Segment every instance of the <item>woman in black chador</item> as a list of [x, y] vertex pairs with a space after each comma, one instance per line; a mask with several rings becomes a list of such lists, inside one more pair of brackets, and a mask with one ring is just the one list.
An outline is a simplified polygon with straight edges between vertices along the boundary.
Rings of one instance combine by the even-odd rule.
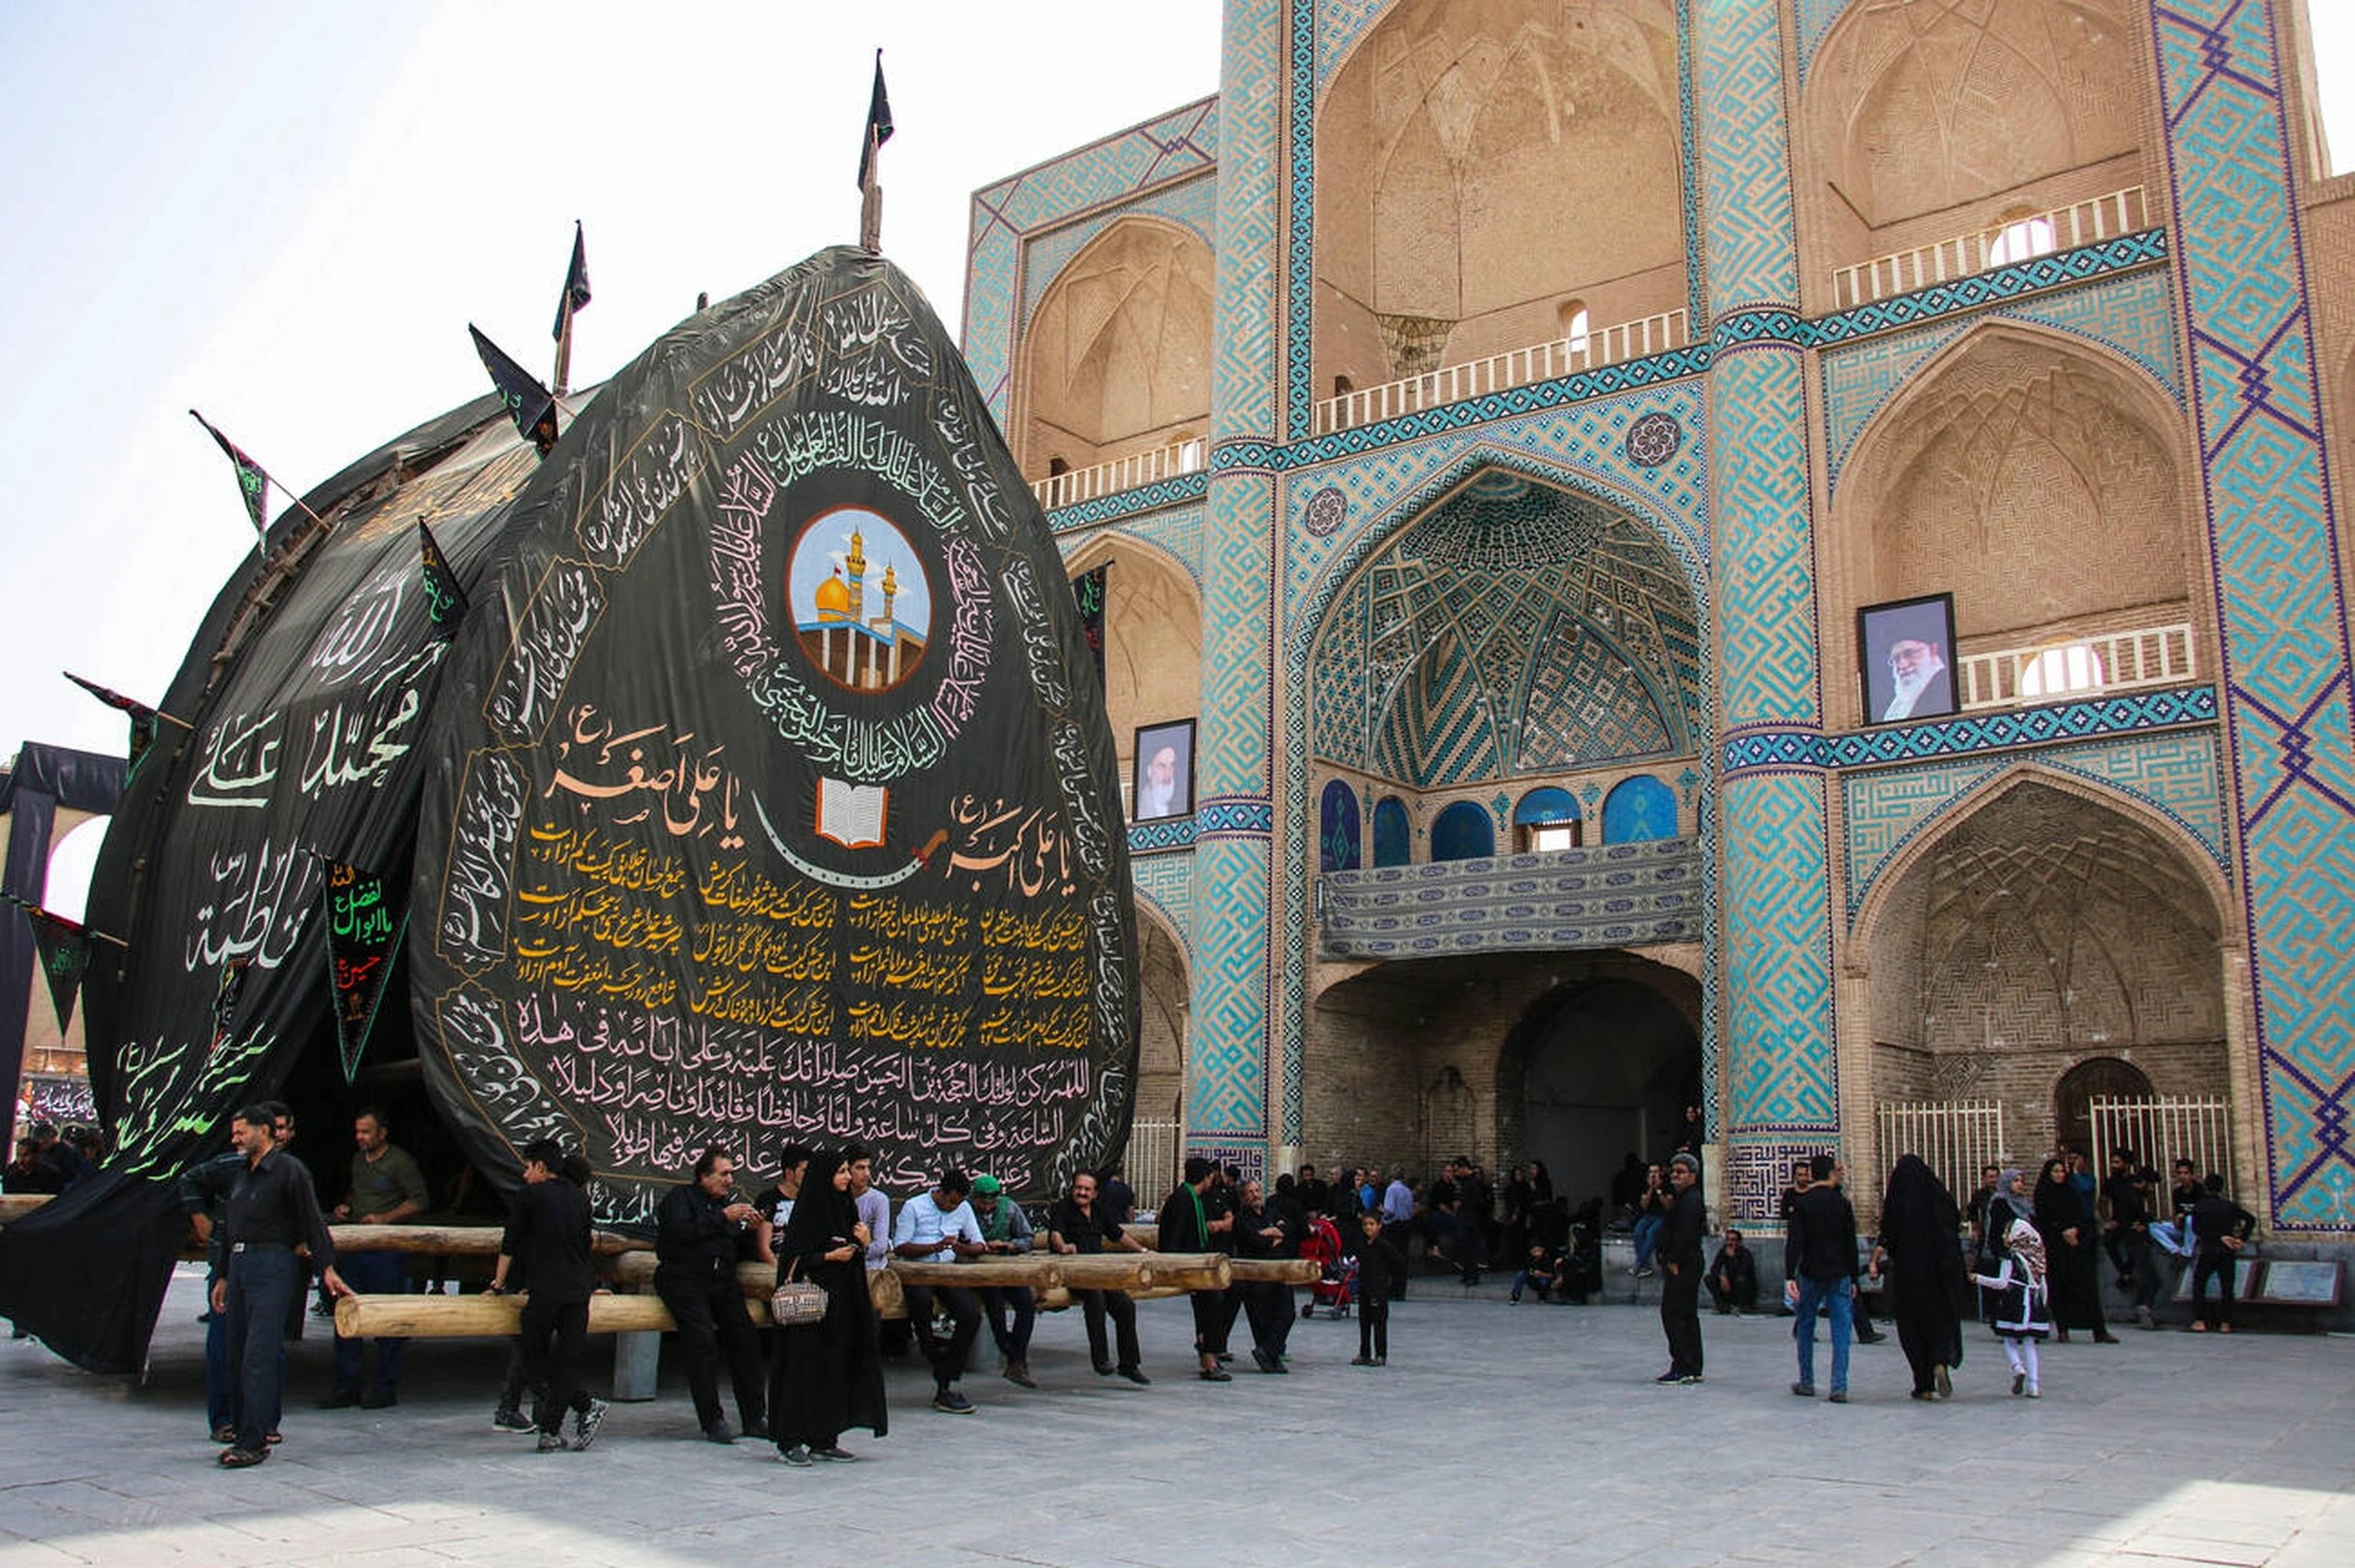
[[2066, 1162], [2058, 1157], [2046, 1160], [2033, 1196], [2032, 1223], [2043, 1240], [2048, 1258], [2051, 1309], [2058, 1340], [2066, 1344], [2072, 1328], [2090, 1328], [2097, 1343], [2116, 1343], [2108, 1331], [2100, 1301], [2092, 1246], [2094, 1217], [2085, 1199], [2068, 1179]]
[[866, 1427], [880, 1437], [888, 1427], [876, 1322], [863, 1259], [869, 1235], [858, 1219], [849, 1191], [849, 1172], [839, 1150], [831, 1150], [812, 1156], [796, 1206], [774, 1245], [781, 1283], [789, 1276], [823, 1288], [829, 1301], [822, 1320], [779, 1329], [769, 1391], [770, 1426], [783, 1461], [805, 1467], [814, 1459], [848, 1460], [856, 1457], [839, 1447], [840, 1434], [853, 1426]]
[[1884, 1199], [1878, 1244], [1885, 1255], [1885, 1270], [1898, 1336], [1913, 1372], [1913, 1398], [1924, 1402], [1951, 1395], [1950, 1369], [1960, 1363], [1962, 1348], [1958, 1299], [1967, 1284], [1960, 1250], [1960, 1216], [1950, 1192], [1917, 1154], [1901, 1155], [1891, 1173]]

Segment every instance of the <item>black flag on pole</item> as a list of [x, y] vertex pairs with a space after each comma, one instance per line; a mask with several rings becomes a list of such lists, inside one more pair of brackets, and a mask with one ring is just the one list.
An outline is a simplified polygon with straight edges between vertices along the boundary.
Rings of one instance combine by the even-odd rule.
[[216, 1055], [232, 1039], [236, 1007], [252, 961], [250, 956], [241, 956], [229, 959], [223, 969], [212, 1011], [213, 1034], [210, 1052]]
[[84, 925], [11, 895], [0, 895], [23, 910], [30, 925], [39, 961], [49, 986], [61, 1034], [68, 1028], [89, 954], [89, 937]]
[[395, 920], [384, 879], [348, 864], [327, 858], [323, 897], [327, 922], [327, 956], [344, 1075], [348, 1083], [353, 1081], [388, 978], [401, 922]]
[[561, 341], [567, 325], [572, 315], [591, 303], [592, 294], [585, 259], [585, 243], [581, 224], [576, 220], [576, 237], [552, 335], [557, 340]]
[[157, 710], [112, 690], [84, 679], [68, 671], [62, 671], [66, 678], [108, 705], [124, 713], [130, 720], [131, 730], [128, 757], [130, 770], [133, 773], [157, 735]]
[[204, 428], [232, 462], [246, 507], [258, 537], [267, 540], [267, 492], [270, 483], [269, 477], [259, 465], [192, 407], [190, 414]]
[[544, 456], [558, 439], [555, 399], [544, 385], [470, 324], [468, 329], [479, 356], [522, 435], [532, 441]]
[[883, 143], [890, 139], [894, 127], [880, 61], [880, 49], [877, 52], [869, 109], [862, 143], [857, 183], [862, 191], [868, 188], [873, 172], [873, 157]]
[[467, 610], [467, 600], [453, 568], [440, 548], [423, 517], [418, 521], [423, 586], [430, 619], [437, 635], [445, 638], [454, 635]]

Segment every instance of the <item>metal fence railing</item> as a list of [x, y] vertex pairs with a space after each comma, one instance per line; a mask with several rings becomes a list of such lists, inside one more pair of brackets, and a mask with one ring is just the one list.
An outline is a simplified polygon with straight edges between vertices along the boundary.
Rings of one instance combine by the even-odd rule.
[[1883, 1173], [1903, 1153], [1918, 1154], [1961, 1203], [1980, 1185], [1979, 1173], [1985, 1165], [2001, 1163], [2006, 1156], [2003, 1112], [1997, 1101], [1926, 1103], [1889, 1103], [1878, 1106], [1879, 1153]]
[[2190, 1159], [2200, 1175], [2220, 1173], [2232, 1182], [2229, 1103], [2222, 1097], [2172, 1097], [2120, 1098], [2097, 1096], [2088, 1103], [2094, 1171], [2106, 1173], [2111, 1151], [2122, 1148], [2132, 1151], [2139, 1162], [2156, 1171], [2164, 1181], [2176, 1159]]

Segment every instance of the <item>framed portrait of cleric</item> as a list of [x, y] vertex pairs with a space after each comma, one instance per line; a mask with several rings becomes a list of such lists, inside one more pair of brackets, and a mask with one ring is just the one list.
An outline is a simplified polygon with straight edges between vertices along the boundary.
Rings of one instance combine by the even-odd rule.
[[1190, 718], [1135, 727], [1132, 821], [1142, 822], [1191, 816], [1194, 809], [1194, 761], [1196, 720]]
[[1865, 723], [1873, 725], [1908, 722], [1956, 714], [1959, 708], [1953, 664], [1955, 643], [1952, 595], [1938, 594], [1865, 607], [1858, 612], [1858, 642], [1862, 670]]

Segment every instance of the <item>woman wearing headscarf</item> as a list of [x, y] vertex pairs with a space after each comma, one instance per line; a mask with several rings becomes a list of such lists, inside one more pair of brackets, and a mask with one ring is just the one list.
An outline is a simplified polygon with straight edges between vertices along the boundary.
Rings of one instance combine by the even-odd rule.
[[2027, 1219], [2013, 1219], [2005, 1239], [2007, 1253], [1995, 1275], [1973, 1275], [1974, 1282], [1996, 1295], [1991, 1323], [2001, 1340], [2012, 1372], [2011, 1393], [2033, 1399], [2040, 1397], [2038, 1344], [2051, 1331], [2045, 1244], [2035, 1225]]
[[1906, 1153], [1896, 1162], [1886, 1190], [1878, 1244], [1884, 1256], [1884, 1273], [1900, 1342], [1913, 1371], [1913, 1399], [1924, 1402], [1951, 1395], [1950, 1369], [1962, 1360], [1962, 1345], [1957, 1299], [1963, 1284], [1959, 1210], [1950, 1192], [1917, 1154]]
[[769, 1391], [770, 1427], [782, 1460], [806, 1467], [815, 1459], [842, 1461], [856, 1457], [839, 1447], [839, 1436], [849, 1427], [864, 1426], [881, 1437], [888, 1429], [876, 1321], [863, 1260], [868, 1236], [849, 1193], [849, 1171], [839, 1150], [812, 1155], [797, 1203], [774, 1244], [781, 1285], [790, 1278], [817, 1285], [826, 1292], [827, 1307], [821, 1320], [780, 1328]]
[[2079, 1191], [2070, 1183], [2065, 1161], [2056, 1157], [2046, 1160], [2033, 1198], [2033, 1222], [2043, 1242], [2049, 1262], [2052, 1312], [2057, 1339], [2065, 1344], [2072, 1327], [2089, 1327], [2097, 1343], [2116, 1343], [2104, 1320], [2091, 1247], [2092, 1217], [2085, 1212]]

